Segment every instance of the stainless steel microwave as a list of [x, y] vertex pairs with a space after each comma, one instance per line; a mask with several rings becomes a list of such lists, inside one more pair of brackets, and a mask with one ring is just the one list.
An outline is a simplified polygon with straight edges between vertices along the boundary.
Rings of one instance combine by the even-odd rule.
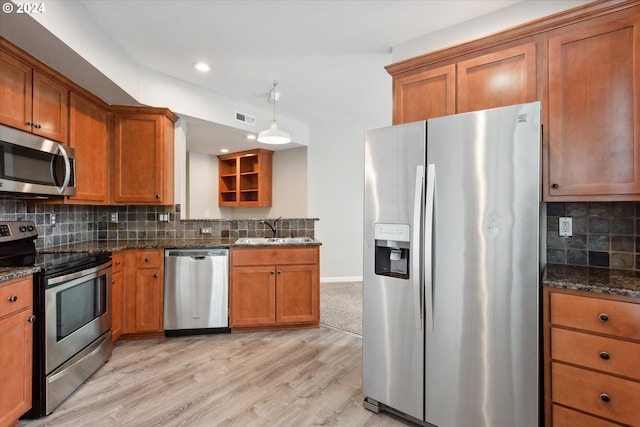
[[0, 125], [0, 196], [14, 195], [18, 197], [41, 196], [72, 196], [76, 194], [74, 149], [54, 141], [28, 133]]

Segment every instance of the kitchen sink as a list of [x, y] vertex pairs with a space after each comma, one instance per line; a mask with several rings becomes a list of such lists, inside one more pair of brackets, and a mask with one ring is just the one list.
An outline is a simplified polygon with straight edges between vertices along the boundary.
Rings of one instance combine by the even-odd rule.
[[313, 243], [315, 239], [308, 237], [293, 237], [275, 238], [253, 237], [248, 238], [239, 238], [235, 243], [239, 245], [277, 245], [296, 244]]

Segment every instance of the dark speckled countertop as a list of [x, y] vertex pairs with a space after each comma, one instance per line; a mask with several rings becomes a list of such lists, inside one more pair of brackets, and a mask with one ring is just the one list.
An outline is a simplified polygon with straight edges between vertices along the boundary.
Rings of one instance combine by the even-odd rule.
[[616, 295], [628, 296], [640, 298], [640, 272], [629, 270], [621, 270], [601, 268], [553, 264], [547, 264], [543, 277], [542, 282], [544, 286], [593, 292]]
[[[245, 247], [282, 247], [286, 246], [305, 247], [320, 246], [321, 242], [317, 240], [306, 243], [299, 243], [283, 245], [279, 244], [257, 245], [239, 245], [235, 244], [236, 239], [221, 238], [223, 239], [178, 239], [156, 240], [102, 241], [83, 242], [41, 249], [39, 253], [86, 252], [92, 254], [122, 251], [128, 249], [161, 249], [184, 248], [222, 248]], [[10, 280], [35, 273], [41, 270], [37, 267], [32, 266], [30, 267], [0, 267], [0, 282]]]

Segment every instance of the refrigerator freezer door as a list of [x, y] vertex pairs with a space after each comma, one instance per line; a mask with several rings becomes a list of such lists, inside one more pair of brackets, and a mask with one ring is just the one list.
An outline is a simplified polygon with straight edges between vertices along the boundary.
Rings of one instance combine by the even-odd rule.
[[427, 163], [436, 166], [434, 234], [432, 243], [426, 243], [427, 257], [431, 245], [433, 260], [433, 330], [425, 333], [425, 420], [440, 427], [469, 426], [482, 427], [538, 426], [538, 344], [539, 212], [540, 104], [533, 103], [435, 119], [428, 122], [428, 140]]
[[[419, 419], [424, 419], [424, 331], [422, 323], [422, 313], [416, 313], [416, 307], [421, 310], [421, 301], [415, 301], [415, 297], [422, 299], [421, 230], [423, 197], [426, 126], [424, 121], [366, 132], [365, 140], [364, 278], [363, 303], [363, 391], [365, 396]], [[406, 230], [407, 224], [410, 231], [408, 274], [385, 273], [379, 266], [376, 273], [376, 256], [388, 256], [391, 260], [378, 260], [378, 265], [397, 263], [398, 252], [389, 250], [393, 245], [404, 251], [404, 241], [393, 242], [393, 230]], [[376, 243], [376, 228], [385, 233]], [[415, 293], [415, 278], [419, 287]]]

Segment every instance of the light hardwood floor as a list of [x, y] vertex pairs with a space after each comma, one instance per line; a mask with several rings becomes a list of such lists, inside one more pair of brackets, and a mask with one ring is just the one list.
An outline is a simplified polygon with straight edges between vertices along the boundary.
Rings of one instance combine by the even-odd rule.
[[122, 342], [115, 347], [112, 359], [49, 416], [38, 420], [21, 420], [20, 427], [101, 426], [187, 426], [191, 427], [224, 426], [399, 426], [410, 424], [387, 414], [375, 414], [363, 408], [361, 385], [361, 339], [353, 334], [322, 327], [309, 330], [212, 335]]

